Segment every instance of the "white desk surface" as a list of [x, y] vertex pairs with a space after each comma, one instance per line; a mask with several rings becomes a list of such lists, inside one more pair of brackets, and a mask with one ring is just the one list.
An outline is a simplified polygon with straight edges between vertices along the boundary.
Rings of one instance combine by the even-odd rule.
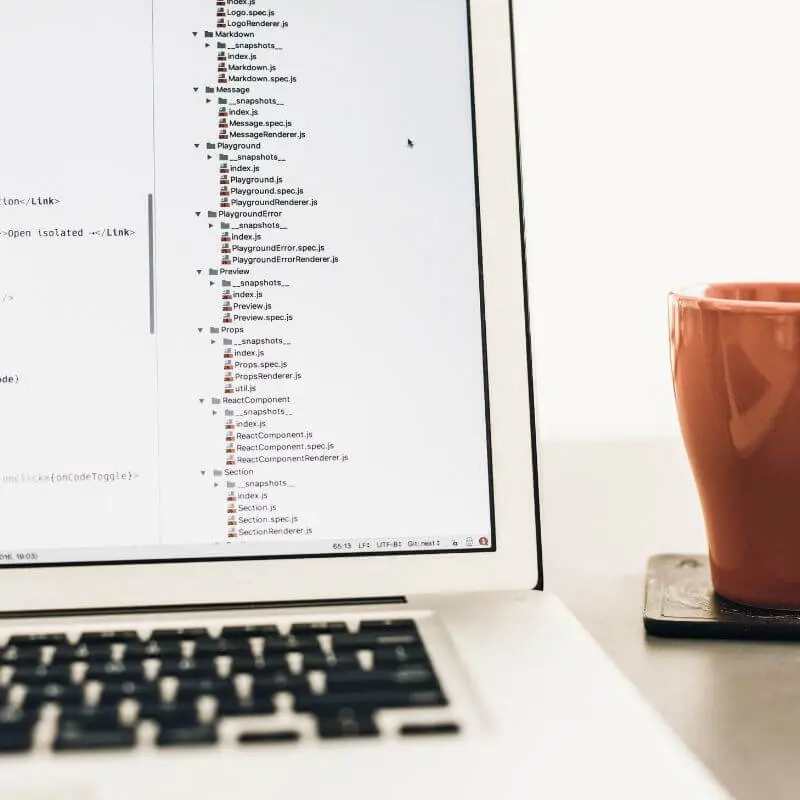
[[699, 507], [681, 442], [677, 439], [638, 439], [625, 441], [545, 442], [541, 448], [545, 586], [558, 593], [620, 668], [728, 790], [739, 800], [795, 800], [800, 780], [800, 644], [693, 641], [646, 638], [641, 619], [646, 559], [656, 552], [705, 552], [705, 541]]

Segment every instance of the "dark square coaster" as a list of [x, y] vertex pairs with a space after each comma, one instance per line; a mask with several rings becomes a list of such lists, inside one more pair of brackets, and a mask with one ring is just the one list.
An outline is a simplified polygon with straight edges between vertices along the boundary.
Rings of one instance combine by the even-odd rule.
[[707, 556], [697, 555], [662, 554], [651, 557], [648, 564], [644, 612], [644, 627], [648, 634], [664, 637], [685, 638], [715, 638], [787, 641], [800, 639], [800, 611], [772, 611], [740, 605], [729, 601], [715, 594], [711, 585]]

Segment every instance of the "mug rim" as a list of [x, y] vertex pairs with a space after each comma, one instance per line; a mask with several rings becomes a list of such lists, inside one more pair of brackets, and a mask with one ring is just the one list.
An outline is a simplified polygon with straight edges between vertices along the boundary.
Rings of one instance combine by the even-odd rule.
[[[698, 305], [720, 309], [727, 308], [731, 310], [746, 310], [768, 312], [785, 313], [789, 312], [800, 313], [800, 281], [728, 281], [724, 282], [712, 282], [691, 284], [681, 289], [673, 290], [669, 292], [669, 297], [692, 302]], [[797, 300], [755, 300], [708, 296], [707, 292], [712, 289], [749, 289], [759, 288], [766, 289], [772, 288], [793, 289]]]

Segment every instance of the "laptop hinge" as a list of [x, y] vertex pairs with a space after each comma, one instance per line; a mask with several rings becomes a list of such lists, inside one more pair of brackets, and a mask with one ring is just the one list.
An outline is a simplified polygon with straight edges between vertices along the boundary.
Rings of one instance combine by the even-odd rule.
[[101, 607], [81, 609], [62, 609], [28, 610], [21, 612], [5, 611], [0, 613], [0, 619], [38, 618], [43, 617], [116, 615], [194, 612], [240, 611], [244, 610], [300, 608], [316, 608], [332, 606], [389, 605], [406, 603], [407, 599], [401, 595], [392, 597], [376, 597], [303, 600], [257, 603], [203, 604], [160, 605], [154, 606]]

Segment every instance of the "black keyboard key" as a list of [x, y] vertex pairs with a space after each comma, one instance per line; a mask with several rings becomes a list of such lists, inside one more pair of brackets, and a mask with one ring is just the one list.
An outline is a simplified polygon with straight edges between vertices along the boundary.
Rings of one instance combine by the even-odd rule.
[[117, 683], [130, 681], [137, 682], [144, 680], [144, 673], [143, 666], [140, 664], [118, 661], [109, 661], [105, 662], [99, 662], [90, 664], [85, 676], [85, 680], [95, 680], [107, 683], [113, 682]]
[[129, 643], [139, 641], [138, 632], [129, 630], [127, 631], [105, 631], [85, 632], [80, 636], [79, 643], [92, 645], [99, 644]]
[[5, 729], [0, 725], [0, 753], [19, 753], [29, 751], [32, 746], [33, 732], [32, 728], [11, 728]]
[[241, 733], [238, 739], [240, 744], [261, 744], [297, 742], [300, 738], [300, 734], [296, 731], [290, 730], [284, 730], [282, 731], [270, 731], [262, 732], [258, 731]]
[[192, 727], [178, 727], [160, 728], [156, 743], [159, 747], [182, 746], [212, 745], [217, 743], [217, 730], [215, 725], [200, 725]]
[[270, 697], [279, 692], [288, 692], [298, 697], [310, 694], [310, 687], [307, 677], [286, 672], [276, 672], [271, 674], [267, 673], [254, 675], [252, 686], [252, 695], [257, 698]]
[[19, 665], [34, 666], [41, 663], [42, 653], [41, 647], [35, 645], [27, 646], [10, 646], [0, 650], [0, 664], [7, 665]]
[[209, 636], [208, 629], [199, 627], [185, 628], [159, 629], [153, 631], [150, 638], [156, 641], [170, 641], [193, 640]]
[[123, 661], [130, 663], [134, 663], [153, 658], [165, 658], [179, 660], [182, 656], [181, 644], [179, 640], [167, 640], [159, 641], [151, 640], [147, 642], [128, 642], [125, 647], [123, 655]]
[[143, 705], [157, 705], [160, 700], [159, 685], [153, 681], [124, 681], [116, 683], [108, 683], [103, 686], [99, 700], [99, 706], [117, 706], [122, 700], [134, 700]]
[[112, 653], [111, 645], [103, 642], [97, 642], [93, 643], [80, 643], [76, 645], [69, 644], [65, 644], [58, 646], [53, 654], [52, 663], [57, 664], [67, 664], [77, 662], [103, 662], [110, 661]]
[[435, 675], [432, 670], [425, 666], [407, 666], [394, 670], [337, 670], [329, 672], [326, 679], [328, 692], [352, 692], [362, 689], [366, 691], [404, 689], [410, 690], [427, 689], [438, 689], [439, 685]]
[[421, 644], [418, 634], [414, 631], [402, 632], [372, 631], [368, 632], [360, 632], [356, 634], [334, 634], [332, 642], [334, 651], [347, 650], [371, 649], [377, 647], [416, 646]]
[[27, 710], [35, 710], [47, 703], [56, 703], [64, 707], [82, 707], [84, 702], [84, 687], [79, 684], [51, 684], [31, 686], [27, 690], [23, 704], [23, 708]]
[[264, 652], [265, 656], [271, 654], [295, 652], [316, 652], [320, 651], [320, 643], [316, 636], [304, 634], [299, 636], [290, 635], [286, 636], [270, 637], [265, 640], [264, 647]]
[[34, 727], [38, 721], [38, 711], [28, 711], [5, 707], [0, 709], [0, 753], [25, 752], [31, 748]]
[[213, 657], [227, 655], [252, 655], [252, 650], [249, 638], [216, 638], [205, 637], [195, 641], [195, 646], [193, 654], [195, 658], [201, 657]]
[[92, 706], [92, 707], [83, 706], [78, 708], [64, 708], [59, 716], [58, 725], [59, 730], [74, 729], [88, 731], [111, 731], [121, 727], [117, 709], [113, 707]]
[[159, 671], [159, 676], [163, 677], [167, 676], [180, 678], [201, 678], [205, 677], [212, 678], [219, 676], [214, 658], [194, 658], [166, 659], [161, 659], [161, 665]]
[[12, 682], [29, 686], [42, 685], [52, 683], [61, 683], [65, 684], [71, 682], [71, 670], [69, 665], [57, 664], [49, 666], [42, 665], [34, 666], [18, 666], [14, 668], [13, 677]]
[[251, 654], [242, 654], [233, 654], [231, 664], [231, 674], [253, 674], [269, 672], [285, 672], [289, 666], [284, 653], [273, 654], [268, 654], [262, 657], [257, 658]]
[[192, 728], [200, 724], [195, 704], [168, 704], [159, 703], [142, 705], [139, 712], [139, 718], [153, 720], [163, 728]]
[[29, 646], [40, 646], [58, 645], [68, 641], [67, 636], [62, 633], [37, 633], [35, 634], [13, 635], [8, 639], [8, 644], [22, 647]]
[[367, 713], [357, 713], [350, 709], [345, 709], [332, 716], [320, 716], [317, 720], [318, 735], [324, 739], [332, 739], [370, 737], [379, 736], [379, 731], [371, 714]]
[[59, 726], [53, 745], [53, 750], [57, 752], [123, 749], [133, 748], [136, 742], [135, 731], [132, 727], [121, 727], [104, 730], [86, 730], [74, 725]]
[[335, 655], [321, 652], [309, 652], [303, 653], [303, 669], [306, 671], [315, 670], [354, 669], [360, 669], [360, 663], [355, 652], [351, 651], [343, 651]]
[[279, 636], [279, 629], [274, 625], [245, 625], [241, 626], [227, 626], [222, 629], [221, 636], [226, 639], [241, 638], [256, 638], [269, 636], [274, 637]]
[[373, 654], [373, 664], [375, 668], [392, 667], [415, 663], [424, 664], [428, 664], [429, 660], [425, 648], [421, 645], [397, 645], [386, 647], [377, 647], [372, 650]]
[[37, 710], [26, 711], [13, 707], [4, 706], [0, 708], [0, 730], [9, 729], [15, 727], [32, 727], [39, 721], [39, 714]]
[[295, 711], [314, 713], [320, 715], [330, 715], [332, 711], [340, 708], [359, 709], [381, 709], [435, 707], [448, 705], [445, 696], [438, 690], [405, 691], [407, 690], [381, 690], [344, 693], [328, 693], [321, 695], [310, 694], [295, 697]]
[[296, 623], [291, 626], [291, 634], [296, 636], [305, 635], [328, 634], [348, 632], [347, 625], [343, 622], [313, 622], [309, 623]]
[[206, 695], [215, 697], [221, 702], [233, 703], [238, 698], [233, 681], [229, 679], [213, 678], [200, 679], [181, 679], [177, 693], [176, 702], [182, 705], [187, 705], [196, 701], [198, 697]]
[[403, 725], [400, 729], [401, 735], [408, 736], [433, 735], [445, 735], [456, 734], [460, 732], [460, 726], [455, 723], [441, 723], [437, 724], [409, 724]]
[[417, 628], [415, 620], [411, 619], [389, 619], [387, 620], [368, 620], [362, 621], [359, 627], [359, 632], [373, 632], [377, 631], [384, 632], [401, 632], [405, 633], [412, 632], [417, 632]]
[[244, 699], [239, 699], [237, 696], [220, 699], [217, 710], [218, 716], [225, 717], [232, 717], [258, 715], [269, 715], [275, 713], [276, 708], [271, 694], [263, 697], [251, 697]]

